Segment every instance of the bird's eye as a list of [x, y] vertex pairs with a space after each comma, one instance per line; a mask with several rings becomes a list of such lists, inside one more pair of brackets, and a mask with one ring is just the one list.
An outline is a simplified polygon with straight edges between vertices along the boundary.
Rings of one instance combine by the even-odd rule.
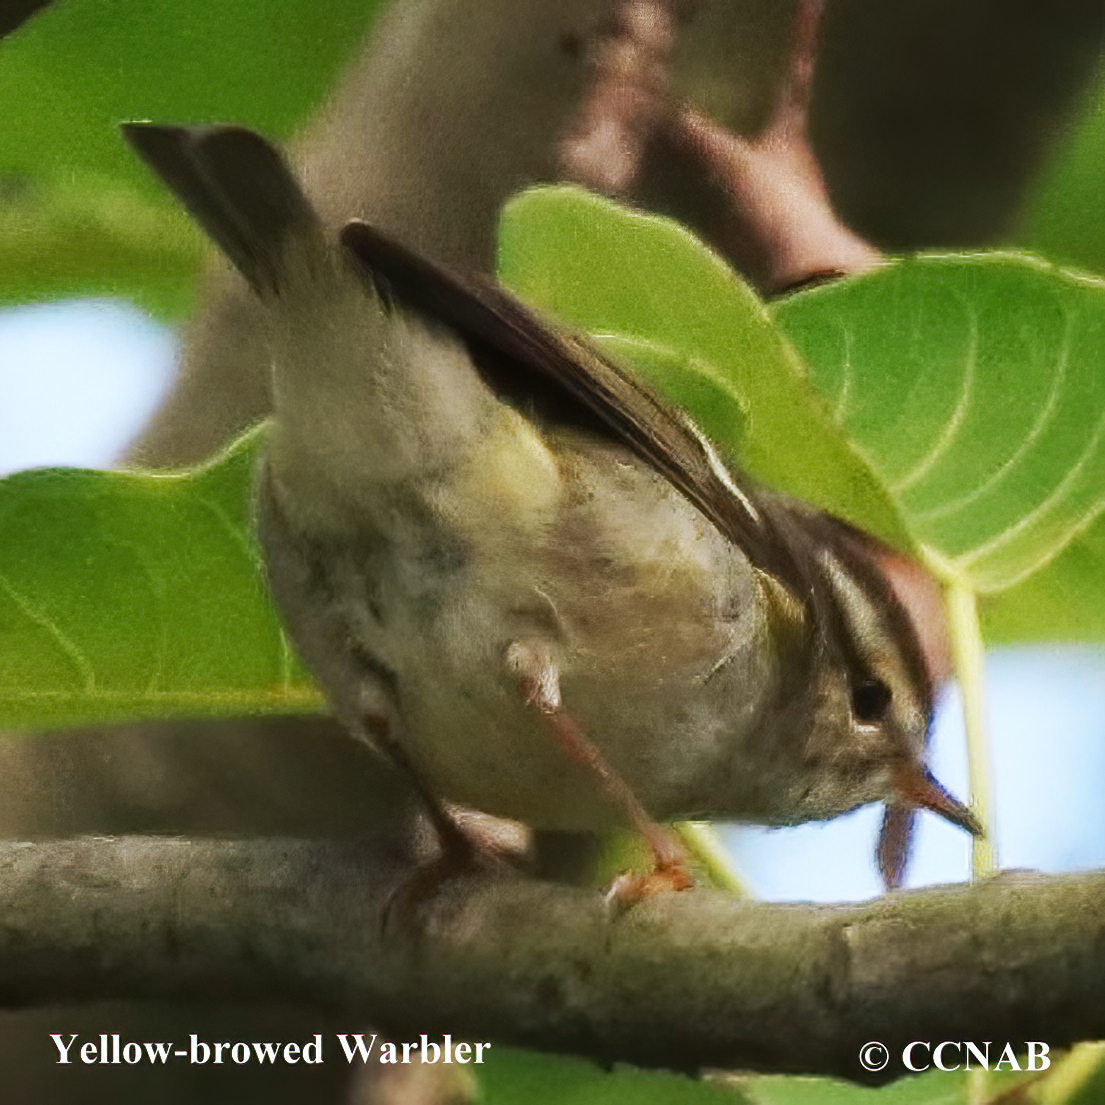
[[890, 704], [892, 696], [890, 688], [881, 679], [864, 679], [856, 684], [852, 693], [852, 707], [855, 718], [862, 723], [872, 723], [881, 720]]

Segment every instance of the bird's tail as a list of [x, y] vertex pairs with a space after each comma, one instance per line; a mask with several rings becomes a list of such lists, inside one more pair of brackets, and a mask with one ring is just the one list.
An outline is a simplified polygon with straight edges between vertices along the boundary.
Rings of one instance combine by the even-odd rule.
[[158, 174], [259, 294], [282, 291], [289, 241], [323, 243], [321, 221], [279, 152], [259, 135], [237, 126], [182, 127], [144, 122], [124, 123], [122, 133], [141, 158]]

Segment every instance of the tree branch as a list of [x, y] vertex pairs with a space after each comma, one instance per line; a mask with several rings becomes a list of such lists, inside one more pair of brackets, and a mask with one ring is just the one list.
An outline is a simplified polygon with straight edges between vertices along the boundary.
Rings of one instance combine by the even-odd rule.
[[[670, 114], [652, 137], [652, 164], [681, 166], [679, 186], [669, 197], [648, 192], [657, 183], [645, 177], [643, 198], [662, 207], [674, 204], [677, 218], [694, 211], [692, 222], [703, 236], [764, 294], [776, 294], [820, 277], [860, 273], [878, 264], [882, 253], [843, 224], [830, 199], [818, 159], [810, 143], [808, 121], [818, 50], [818, 35], [824, 0], [799, 0], [793, 20], [789, 53], [769, 117], [757, 134], [748, 137], [734, 132], [691, 104]], [[661, 188], [667, 187], [662, 174], [657, 178]]]
[[[1105, 873], [1050, 878], [1016, 871], [978, 885], [900, 893], [858, 905], [812, 906], [746, 904], [706, 891], [656, 896], [612, 920], [598, 893], [520, 879], [474, 878], [456, 882], [421, 907], [417, 925], [383, 927], [390, 892], [412, 867], [384, 846], [288, 841], [202, 841], [133, 837], [0, 846], [0, 1001], [9, 1006], [119, 997], [173, 999], [219, 996], [226, 1001], [280, 999], [349, 1013], [352, 1023], [376, 1023], [399, 1040], [443, 1033], [687, 1071], [715, 1068], [824, 1073], [877, 1084], [906, 1074], [897, 1058], [909, 1040], [1046, 1041], [1052, 1048], [1105, 1033]], [[864, 1073], [856, 1058], [861, 1045], [876, 1038], [887, 1045], [893, 1060], [882, 1072]]]
[[560, 162], [564, 177], [612, 195], [625, 195], [635, 186], [641, 171], [641, 160], [650, 134], [667, 110], [670, 56], [676, 40], [678, 11], [682, 0], [626, 0], [616, 10], [608, 33], [594, 48], [593, 71], [590, 84], [580, 101], [576, 123], [562, 143]]

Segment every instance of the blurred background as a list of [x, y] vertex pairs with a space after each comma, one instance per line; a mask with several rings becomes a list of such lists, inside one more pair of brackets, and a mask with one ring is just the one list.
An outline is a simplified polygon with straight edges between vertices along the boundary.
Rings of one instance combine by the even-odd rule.
[[[380, 4], [357, 0], [244, 0], [234, 6], [203, 0], [180, 6], [164, 0], [57, 0], [0, 41], [0, 414], [0, 474], [38, 466], [110, 467], [118, 462], [168, 394], [208, 253], [197, 235], [124, 148], [114, 129], [124, 119], [243, 122], [281, 139], [301, 133], [361, 52]], [[994, 247], [1026, 249], [1078, 270], [1105, 274], [1105, 223], [1098, 206], [1105, 182], [1105, 96], [1099, 64], [1105, 24], [1101, 3], [1069, 0], [1045, 6], [1021, 0], [914, 0], [889, 6], [878, 0], [829, 0], [813, 105], [813, 137], [832, 195], [846, 223], [887, 252]], [[1059, 640], [991, 650], [988, 671], [1000, 865], [1058, 872], [1105, 865], [1105, 650], [1099, 641]], [[868, 808], [825, 825], [771, 830], [739, 825], [724, 829], [738, 869], [756, 894], [770, 900], [864, 899], [880, 891], [872, 854], [881, 811]], [[716, 40], [686, 64], [688, 87], [706, 87], [737, 129], [758, 119], [785, 40], [790, 6], [751, 1], [732, 5], [725, 56]], [[84, 783], [77, 753], [58, 753], [56, 741], [40, 765], [17, 776], [32, 788], [64, 763], [75, 778], [65, 787], [43, 782], [49, 806], [34, 812], [34, 793], [20, 795], [25, 835], [150, 827], [122, 785], [85, 817], [73, 812]], [[963, 834], [928, 816], [921, 818], [907, 885], [960, 881], [969, 875], [969, 843]], [[933, 734], [933, 768], [950, 791], [966, 797], [968, 786], [957, 693], [945, 692]], [[448, 17], [455, 4], [394, 0], [394, 6]], [[101, 772], [110, 741], [95, 746]], [[22, 831], [11, 815], [5, 834]], [[449, 127], [447, 108], [433, 125]]]

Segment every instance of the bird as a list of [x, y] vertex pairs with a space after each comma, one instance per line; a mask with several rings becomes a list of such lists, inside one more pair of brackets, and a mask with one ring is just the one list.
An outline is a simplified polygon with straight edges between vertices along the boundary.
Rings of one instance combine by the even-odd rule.
[[467, 806], [543, 829], [602, 831], [628, 824], [646, 836], [659, 880], [675, 890], [691, 885], [685, 861], [656, 823], [681, 819], [730, 819], [776, 826], [827, 819], [874, 801], [887, 804], [878, 860], [888, 886], [900, 882], [914, 810], [928, 809], [977, 836], [978, 819], [934, 778], [924, 759], [936, 688], [919, 630], [885, 571], [889, 550], [861, 531], [807, 504], [761, 486], [720, 456], [690, 419], [578, 333], [539, 316], [486, 276], [445, 269], [356, 218], [336, 232], [325, 227], [280, 151], [246, 127], [129, 123], [122, 132], [240, 272], [264, 306], [274, 408], [256, 487], [258, 528], [270, 591], [292, 641], [348, 730], [388, 756], [415, 780], [445, 841], [458, 839], [445, 803]]

